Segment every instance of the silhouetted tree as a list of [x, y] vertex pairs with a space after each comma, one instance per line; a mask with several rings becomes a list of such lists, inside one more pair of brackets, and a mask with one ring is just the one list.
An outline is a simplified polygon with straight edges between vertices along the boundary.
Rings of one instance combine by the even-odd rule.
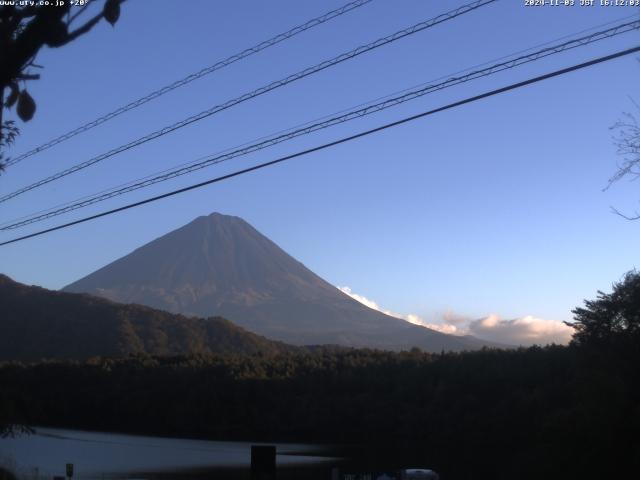
[[[618, 171], [609, 179], [609, 186], [621, 179], [626, 177], [632, 180], [637, 179], [640, 175], [640, 125], [636, 116], [630, 113], [625, 113], [622, 118], [611, 128], [617, 131], [617, 135], [613, 138], [619, 154], [622, 158], [622, 162], [618, 164]], [[636, 211], [631, 215], [627, 215], [622, 213], [615, 208], [611, 208], [615, 213], [629, 220], [636, 220], [640, 219], [640, 212]], [[640, 105], [635, 104], [637, 110], [640, 112]]]
[[36, 109], [36, 102], [27, 91], [26, 82], [39, 79], [41, 75], [34, 73], [34, 69], [42, 67], [34, 63], [36, 56], [42, 47], [59, 48], [73, 41], [88, 32], [104, 18], [113, 26], [120, 16], [120, 5], [125, 0], [105, 0], [101, 10], [92, 17], [77, 25], [89, 6], [96, 2], [85, 0], [81, 0], [75, 3], [81, 5], [72, 9], [72, 1], [64, 1], [57, 5], [26, 5], [0, 5], [0, 171], [4, 168], [3, 149], [12, 144], [19, 131], [14, 121], [3, 121], [3, 108], [11, 109], [15, 104], [18, 117], [25, 122], [32, 118]]
[[637, 342], [640, 338], [640, 273], [634, 270], [627, 273], [622, 281], [614, 284], [612, 293], [608, 294], [598, 291], [598, 300], [585, 300], [585, 308], [579, 307], [573, 310], [575, 323], [571, 324], [576, 330], [573, 339], [573, 343], [579, 345], [589, 345], [600, 344], [615, 345], [619, 344], [618, 340], [629, 340]]
[[16, 477], [9, 471], [1, 467], [0, 468], [0, 480], [16, 480]]

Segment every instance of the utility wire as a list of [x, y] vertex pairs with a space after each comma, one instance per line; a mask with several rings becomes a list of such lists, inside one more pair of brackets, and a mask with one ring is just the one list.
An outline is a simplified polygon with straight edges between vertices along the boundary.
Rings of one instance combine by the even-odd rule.
[[190, 83], [245, 58], [291, 38], [301, 33], [367, 4], [374, 0], [355, 0], [339, 8], [312, 19], [287, 31], [246, 49], [227, 58], [154, 91], [145, 96], [118, 108], [92, 121], [80, 126], [8, 161], [7, 166], [13, 165], [25, 159], [50, 148], [106, 122], [124, 113], [147, 103], [167, 93]]
[[150, 176], [124, 186], [85, 197], [75, 202], [40, 212], [0, 225], [0, 231], [11, 230], [61, 215], [118, 196], [190, 173], [203, 168], [255, 152], [298, 137], [342, 123], [369, 115], [453, 86], [517, 67], [546, 57], [635, 30], [640, 29], [640, 19], [612, 27], [608, 29], [552, 46], [480, 69], [461, 76], [451, 77], [443, 82], [425, 86], [362, 108], [357, 108], [346, 113], [316, 123], [306, 124], [299, 128], [269, 137], [257, 142], [234, 150], [212, 155], [154, 176]]
[[[271, 137], [280, 134], [330, 118], [334, 116], [402, 94], [423, 86], [489, 65], [493, 63], [544, 47], [565, 39], [571, 38], [584, 33], [589, 32], [638, 16], [638, 14], [631, 14], [569, 34], [508, 54], [455, 72], [450, 74], [441, 76], [426, 82], [411, 86], [341, 110], [272, 133], [222, 150], [215, 153], [216, 156]], [[208, 155], [191, 161], [180, 164], [174, 167], [165, 169], [100, 191], [96, 193], [91, 194], [25, 215], [18, 218], [0, 223], [0, 228], [14, 222], [76, 203], [94, 196], [117, 190], [171, 171], [175, 169], [195, 164], [212, 156]]]
[[1, 203], [46, 184], [59, 179], [95, 164], [115, 155], [162, 136], [251, 99], [353, 58], [362, 54], [457, 17], [470, 12], [494, 2], [498, 0], [477, 0], [435, 17], [389, 35], [320, 63], [233, 99], [158, 130], [138, 139], [115, 148], [107, 152], [81, 163], [5, 195], [0, 198]]
[[237, 171], [202, 182], [149, 198], [120, 207], [26, 235], [2, 242], [0, 246], [11, 244], [48, 233], [123, 211], [222, 181], [297, 158], [382, 131], [400, 125], [447, 110], [536, 83], [628, 55], [635, 53], [640, 51], [640, 45], [631, 48], [558, 70], [490, 91], [411, 116], [368, 130], [286, 156]]

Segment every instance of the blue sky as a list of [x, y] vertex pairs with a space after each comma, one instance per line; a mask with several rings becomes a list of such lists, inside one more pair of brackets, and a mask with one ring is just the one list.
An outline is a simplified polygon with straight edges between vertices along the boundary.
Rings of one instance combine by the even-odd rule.
[[[618, 161], [609, 128], [639, 97], [640, 61], [631, 56], [429, 117], [373, 136], [187, 194], [0, 249], [0, 271], [22, 282], [58, 289], [200, 215], [216, 211], [242, 217], [321, 277], [402, 316], [414, 314], [428, 323], [442, 322], [442, 317], [571, 320], [570, 310], [638, 265], [640, 222], [629, 222], [609, 212], [611, 204], [624, 211], [636, 210], [640, 194], [637, 183], [622, 182], [602, 192]], [[639, 12], [634, 7], [525, 7], [522, 1], [503, 0], [253, 100], [0, 205], [3, 222], [213, 153], [454, 72]], [[21, 153], [149, 92], [345, 3], [338, 1], [283, 1], [189, 2], [133, 0], [126, 3], [115, 29], [104, 22], [83, 38], [61, 49], [43, 50], [36, 61], [44, 67], [41, 80], [27, 85], [39, 105], [35, 118], [23, 128], [13, 153]], [[183, 118], [380, 37], [462, 5], [463, 1], [375, 0], [368, 5], [209, 76], [10, 168], [0, 179], [0, 192], [6, 193]], [[2, 240], [223, 174], [551, 70], [639, 44], [640, 35], [634, 32], [431, 95], [403, 106], [300, 139], [18, 231], [0, 234]]]

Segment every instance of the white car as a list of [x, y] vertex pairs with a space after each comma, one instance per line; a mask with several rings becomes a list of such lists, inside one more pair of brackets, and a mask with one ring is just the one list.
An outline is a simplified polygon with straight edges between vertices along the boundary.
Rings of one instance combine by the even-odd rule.
[[402, 480], [412, 480], [416, 479], [427, 480], [439, 480], [439, 475], [434, 471], [430, 469], [422, 468], [411, 468], [402, 470]]

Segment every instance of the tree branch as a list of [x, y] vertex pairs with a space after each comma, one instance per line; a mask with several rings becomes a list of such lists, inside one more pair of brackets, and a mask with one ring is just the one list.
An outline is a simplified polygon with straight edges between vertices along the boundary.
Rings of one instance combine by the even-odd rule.
[[[62, 45], [64, 45], [71, 41], [88, 32], [104, 17], [104, 10], [103, 10], [88, 21], [81, 27], [69, 33], [66, 39]], [[125, 0], [119, 0], [119, 4], [123, 4]]]
[[627, 220], [633, 221], [636, 220], [640, 220], [640, 214], [636, 210], [635, 215], [631, 216], [626, 215], [622, 213], [614, 207], [610, 207], [612, 212], [617, 215], [618, 215]]
[[40, 74], [20, 74], [16, 76], [16, 79], [21, 80], [36, 80], [40, 79]]
[[65, 40], [60, 46], [64, 45], [84, 34], [89, 32], [103, 17], [103, 13], [101, 12], [96, 15], [82, 26], [72, 32], [68, 34]]
[[74, 20], [84, 13], [89, 6], [91, 2], [87, 2], [84, 6], [80, 7], [80, 9], [73, 15], [72, 15], [67, 23], [68, 26], [72, 26], [71, 25], [74, 21]]

